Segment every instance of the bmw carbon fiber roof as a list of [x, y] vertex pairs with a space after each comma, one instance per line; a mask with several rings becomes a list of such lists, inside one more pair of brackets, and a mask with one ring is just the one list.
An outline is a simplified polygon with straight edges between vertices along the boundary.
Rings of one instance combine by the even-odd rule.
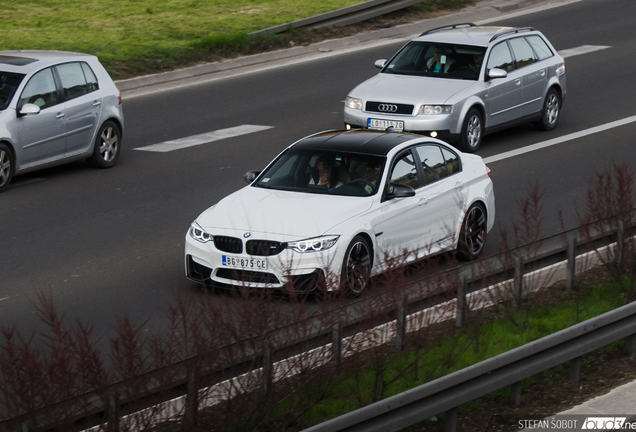
[[295, 148], [328, 150], [335, 151], [342, 151], [381, 156], [386, 156], [389, 151], [395, 147], [409, 140], [426, 138], [419, 135], [408, 133], [387, 132], [367, 130], [354, 130], [348, 131], [336, 130], [316, 134], [303, 139], [294, 145]]

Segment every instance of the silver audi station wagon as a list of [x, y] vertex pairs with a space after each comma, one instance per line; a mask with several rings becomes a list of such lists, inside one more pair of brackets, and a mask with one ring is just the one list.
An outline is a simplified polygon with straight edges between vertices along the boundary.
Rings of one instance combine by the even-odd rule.
[[534, 122], [539, 129], [550, 130], [556, 126], [566, 91], [565, 62], [541, 32], [529, 27], [521, 28], [478, 26], [469, 22], [429, 30], [408, 43], [389, 60], [377, 60], [375, 66], [381, 69], [380, 73], [354, 88], [345, 99], [344, 120], [346, 129], [359, 128], [379, 130], [407, 131], [439, 138], [454, 143], [464, 151], [473, 152], [479, 148], [485, 134], [524, 122]]
[[120, 92], [106, 71], [95, 56], [75, 53], [54, 51], [0, 51], [0, 193], [6, 189], [14, 175], [20, 174], [80, 159], [87, 159], [90, 165], [101, 168], [109, 168], [115, 165], [120, 153], [124, 119]]

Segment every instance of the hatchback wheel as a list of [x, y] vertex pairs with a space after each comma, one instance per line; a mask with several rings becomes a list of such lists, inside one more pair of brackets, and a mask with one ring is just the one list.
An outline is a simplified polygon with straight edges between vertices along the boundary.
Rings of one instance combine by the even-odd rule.
[[545, 99], [541, 119], [535, 124], [539, 129], [547, 131], [552, 130], [556, 127], [559, 117], [561, 102], [558, 92], [553, 88], [548, 91]]
[[460, 146], [463, 151], [470, 152], [474, 152], [478, 150], [481, 144], [484, 131], [482, 117], [480, 113], [477, 109], [473, 108], [468, 112], [462, 128], [460, 142]]
[[13, 176], [14, 172], [14, 163], [12, 154], [8, 146], [4, 143], [0, 143], [0, 192], [4, 191], [8, 186]]
[[371, 250], [367, 240], [360, 236], [356, 236], [347, 248], [342, 268], [342, 287], [348, 295], [359, 296], [366, 286], [370, 275], [371, 267]]
[[97, 135], [93, 153], [88, 160], [90, 165], [99, 168], [110, 168], [116, 164], [121, 148], [121, 133], [117, 125], [111, 121], [106, 121], [101, 127]]
[[486, 240], [487, 230], [487, 219], [484, 207], [480, 204], [474, 204], [469, 209], [466, 215], [461, 228], [457, 252], [460, 259], [469, 261], [477, 258], [482, 251]]

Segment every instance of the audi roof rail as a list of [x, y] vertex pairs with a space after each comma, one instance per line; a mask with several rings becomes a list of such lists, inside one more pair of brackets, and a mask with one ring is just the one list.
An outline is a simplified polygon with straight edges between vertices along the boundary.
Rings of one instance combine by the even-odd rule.
[[455, 29], [461, 27], [476, 27], [476, 24], [472, 23], [459, 23], [457, 24], [450, 25], [434, 28], [426, 31], [419, 36], [421, 36], [432, 33], [447, 30]]
[[498, 38], [505, 35], [518, 33], [523, 32], [531, 31], [535, 31], [535, 29], [531, 27], [523, 27], [521, 28], [517, 28], [504, 31], [493, 36], [490, 40], [490, 42], [492, 42]]

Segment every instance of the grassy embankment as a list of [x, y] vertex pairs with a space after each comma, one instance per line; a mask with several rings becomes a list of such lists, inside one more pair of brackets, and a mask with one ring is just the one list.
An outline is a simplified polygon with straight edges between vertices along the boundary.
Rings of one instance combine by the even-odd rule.
[[[224, 58], [290, 46], [341, 35], [342, 31], [325, 30], [310, 32], [300, 31], [258, 38], [247, 37], [249, 33], [359, 3], [362, 0], [316, 0], [311, 2], [299, 0], [214, 0], [210, 1], [190, 0], [139, 0], [135, 1], [119, 0], [104, 1], [94, 0], [79, 2], [68, 0], [32, 0], [28, 1], [0, 0], [3, 17], [0, 21], [1, 49], [45, 49], [83, 52], [97, 55], [113, 77], [117, 79], [181, 67], [207, 61], [216, 61]], [[404, 13], [424, 16], [444, 8], [456, 8], [471, 2], [469, 0], [425, 0], [422, 4], [414, 6]]]

